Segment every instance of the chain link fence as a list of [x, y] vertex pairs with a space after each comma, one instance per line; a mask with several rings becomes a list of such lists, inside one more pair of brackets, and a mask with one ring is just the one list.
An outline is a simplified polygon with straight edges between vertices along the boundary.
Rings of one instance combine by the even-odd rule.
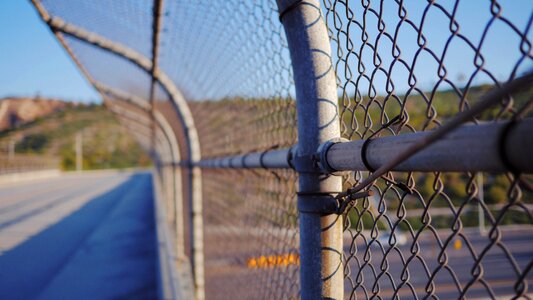
[[[350, 140], [366, 139], [435, 129], [458, 113], [467, 110], [491, 88], [512, 80], [532, 66], [531, 33], [533, 6], [524, 4], [520, 9], [507, 2], [429, 1], [425, 3], [363, 1], [359, 3], [344, 1], [323, 1], [324, 14], [332, 44], [339, 93], [342, 136]], [[507, 173], [392, 172], [372, 183], [373, 196], [353, 202], [344, 213], [345, 239], [344, 267], [346, 298], [434, 298], [445, 299], [526, 296], [531, 265], [531, 251], [513, 243], [519, 234], [530, 234], [531, 227], [501, 228], [504, 224], [532, 224], [532, 191], [520, 183], [532, 179]], [[515, 118], [530, 94], [514, 95], [472, 119], [472, 123], [496, 122]], [[368, 172], [354, 172], [344, 178], [345, 188], [352, 187], [368, 176]], [[532, 240], [525, 238], [523, 243], [530, 244]]]
[[354, 1], [312, 0], [276, 1], [116, 1], [104, 2], [33, 0], [34, 5], [108, 106], [154, 158], [166, 203], [167, 224], [173, 234], [172, 260], [180, 271], [181, 292], [174, 292], [172, 297], [194, 298], [225, 299], [294, 299], [298, 298], [395, 299], [531, 298], [533, 255], [533, 186], [531, 100], [532, 39], [533, 5], [524, 1]]

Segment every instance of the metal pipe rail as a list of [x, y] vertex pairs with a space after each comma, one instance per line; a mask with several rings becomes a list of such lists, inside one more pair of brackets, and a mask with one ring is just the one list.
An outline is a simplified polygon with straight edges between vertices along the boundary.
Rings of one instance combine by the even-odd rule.
[[160, 28], [162, 24], [162, 20], [161, 16], [163, 11], [163, 0], [154, 0], [153, 15], [152, 38], [152, 65], [150, 71], [151, 81], [149, 93], [150, 113], [152, 120], [152, 128], [153, 134], [151, 144], [155, 147], [155, 116], [156, 107], [155, 106], [156, 88], [157, 80], [155, 75], [158, 65], [159, 42], [160, 34]]
[[131, 62], [141, 68], [151, 76], [154, 76], [161, 85], [169, 94], [175, 107], [188, 140], [188, 150], [189, 160], [193, 162], [200, 160], [200, 148], [198, 136], [190, 110], [182, 94], [169, 77], [161, 70], [157, 68], [153, 69], [153, 62], [134, 50], [123, 45], [107, 39], [102, 36], [66, 22], [60, 18], [50, 16], [42, 6], [35, 0], [33, 2], [42, 18], [54, 32], [58, 32], [74, 38], [82, 42], [87, 43], [114, 54]]
[[[178, 89], [169, 77], [164, 72], [157, 68], [154, 68], [152, 61], [136, 51], [116, 42], [107, 39], [97, 34], [68, 23], [58, 17], [51, 17], [38, 2], [34, 1], [34, 4], [43, 19], [50, 27], [55, 32], [59, 32], [112, 53], [129, 61], [136, 65], [155, 78], [169, 94], [178, 114], [188, 141], [188, 152], [189, 160], [193, 162], [200, 160], [200, 148], [198, 136], [190, 110], [184, 98]], [[64, 46], [68, 46], [65, 42]], [[71, 52], [71, 56], [75, 57]]]
[[[503, 136], [505, 128], [509, 126], [509, 122], [487, 123], [476, 125], [463, 125], [442, 139], [415, 154], [391, 170], [393, 171], [448, 172], [503, 172], [508, 171], [507, 166], [502, 162], [501, 142], [510, 163], [520, 172], [533, 173], [533, 119], [529, 118], [519, 122], [508, 132], [507, 137]], [[289, 148], [249, 154], [202, 160], [195, 165], [204, 168], [294, 168], [295, 150], [297, 146]], [[336, 171], [368, 171], [362, 159], [362, 150], [365, 140], [333, 143], [328, 147], [323, 147], [315, 154], [316, 162], [323, 166], [324, 173], [332, 173]], [[371, 167], [376, 169], [383, 165], [398, 153], [408, 148], [431, 133], [431, 131], [426, 131], [372, 139], [366, 150], [366, 158]]]
[[293, 153], [296, 147], [287, 148], [278, 150], [274, 150], [263, 152], [251, 153], [243, 155], [232, 156], [219, 158], [201, 160], [200, 162], [195, 163], [195, 166], [203, 168], [266, 168], [273, 169], [294, 168], [291, 164]]
[[113, 41], [106, 39], [99, 35], [91, 32], [72, 24], [67, 23], [62, 19], [58, 17], [52, 17], [48, 15], [44, 18], [43, 13], [44, 9], [40, 6], [37, 6], [45, 23], [46, 21], [53, 31], [60, 32], [64, 34], [75, 38], [79, 40], [93, 45], [102, 49], [105, 49], [127, 59], [147, 71], [152, 70], [152, 61], [134, 50], [123, 46]]
[[[533, 124], [533, 119], [527, 119], [517, 123], [507, 136], [504, 135], [509, 122], [487, 123], [480, 125], [465, 125], [407, 159], [394, 168], [393, 171], [450, 172], [502, 172], [509, 171], [502, 158], [506, 154], [509, 161], [516, 170], [527, 173], [533, 172]], [[418, 132], [374, 139], [368, 145], [366, 151], [367, 161], [374, 170], [382, 166], [395, 156], [430, 134], [432, 132]], [[331, 146], [326, 153], [326, 162], [332, 169], [340, 171], [347, 170], [366, 170], [362, 157], [363, 140], [344, 143], [338, 143]], [[500, 150], [501, 142], [505, 152]]]
[[[201, 161], [200, 147], [198, 134], [189, 107], [180, 91], [166, 74], [153, 65], [153, 61], [145, 57], [141, 54], [123, 45], [107, 39], [102, 36], [66, 22], [60, 18], [50, 16], [38, 0], [31, 0], [41, 17], [55, 33], [62, 33], [115, 54], [135, 64], [157, 80], [170, 96], [186, 138], [187, 159], [189, 168], [188, 177], [188, 184], [191, 191], [189, 199], [191, 210], [190, 214], [193, 221], [191, 228], [193, 260], [192, 258], [196, 299], [204, 299], [203, 230], [201, 188], [201, 170], [192, 166], [195, 162]], [[154, 13], [157, 17], [154, 30], [161, 28], [160, 7], [156, 7]], [[157, 55], [157, 48], [153, 48], [153, 54]], [[63, 46], [68, 49], [68, 45], [62, 41]], [[75, 59], [73, 52], [68, 53]], [[154, 36], [154, 42], [159, 38]]]

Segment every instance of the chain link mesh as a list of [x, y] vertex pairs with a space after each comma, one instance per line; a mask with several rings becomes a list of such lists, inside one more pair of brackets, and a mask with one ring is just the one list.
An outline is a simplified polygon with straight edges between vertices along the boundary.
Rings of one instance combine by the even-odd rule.
[[[290, 60], [282, 26], [279, 21], [275, 1], [177, 1], [168, 4], [164, 18], [160, 59], [161, 68], [168, 73], [187, 98], [199, 133], [202, 155], [204, 159], [289, 147], [296, 143], [296, 130], [294, 90]], [[216, 170], [204, 169], [202, 173], [204, 209], [206, 295], [207, 299], [294, 299], [299, 297], [299, 265], [298, 228], [296, 202], [296, 175], [295, 171], [241, 170]]]
[[266, 170], [247, 171], [220, 169], [204, 170], [203, 175], [210, 180], [204, 181], [205, 216], [206, 295], [208, 299], [297, 299], [299, 294], [299, 269], [298, 226], [295, 194], [296, 190], [295, 184], [296, 174], [291, 170], [273, 172]]
[[[507, 1], [373, 1], [323, 0], [323, 16], [328, 26], [338, 87], [342, 137], [355, 140], [435, 129], [459, 112], [466, 110], [489, 89], [511, 80], [533, 66], [532, 40], [533, 4], [523, 1], [518, 4]], [[371, 185], [374, 196], [354, 201], [345, 213], [344, 252], [345, 298], [413, 299], [531, 297], [533, 183], [532, 175], [473, 173], [394, 173], [387, 174], [402, 186], [381, 178]], [[165, 1], [159, 53], [159, 68], [168, 75], [188, 99], [199, 134], [203, 159], [289, 147], [296, 144], [296, 118], [291, 63], [275, 0], [200, 1]], [[290, 299], [299, 297], [298, 222], [296, 204], [296, 173], [291, 170], [266, 170], [206, 169], [203, 173], [206, 279], [207, 298], [243, 298]], [[100, 2], [44, 0], [43, 4], [52, 15], [135, 50], [148, 58], [152, 58], [153, 0]], [[67, 36], [66, 41], [95, 80], [150, 101], [150, 75], [127, 60]], [[473, 123], [492, 122], [523, 118], [518, 112], [531, 97], [524, 93], [503, 100], [501, 105], [479, 116]], [[173, 127], [180, 145], [186, 143], [169, 96], [160, 86], [156, 85], [156, 106]], [[368, 172], [355, 172], [345, 178], [344, 186], [347, 190], [369, 176]], [[395, 116], [400, 121], [384, 127]]]
[[129, 0], [99, 1], [69, 0], [70, 1], [44, 0], [42, 2], [52, 16], [60, 17], [68, 23], [73, 24], [84, 29], [98, 34], [110, 40], [115, 41], [134, 49], [146, 57], [151, 57], [152, 41], [152, 11], [153, 1], [149, 0], [127, 1]]
[[[529, 3], [501, 3], [497, 1], [335, 1], [323, 0], [323, 10], [331, 40], [338, 85], [342, 136], [350, 140], [366, 139], [375, 134], [383, 136], [435, 129], [459, 112], [466, 110], [487, 90], [513, 79], [532, 66], [531, 33], [533, 6]], [[492, 298], [520, 296], [528, 298], [531, 289], [530, 270], [533, 263], [531, 246], [533, 194], [522, 186], [532, 177], [509, 174], [453, 173], [394, 173], [387, 176], [407, 186], [409, 190], [384, 179], [376, 180], [370, 188], [376, 194], [353, 202], [345, 214], [345, 296], [350, 299], [420, 299]], [[505, 99], [500, 106], [484, 113], [474, 123], [511, 120], [524, 103], [523, 96]], [[345, 178], [345, 187], [350, 188], [368, 176], [368, 172], [355, 172]], [[400, 121], [388, 127], [388, 122], [397, 115]]]
[[78, 59], [85, 67], [92, 77], [98, 82], [104, 83], [108, 86], [129, 93], [149, 102], [149, 93], [151, 81], [149, 74], [128, 60], [108, 52], [97, 47], [83, 42], [71, 37], [66, 36], [65, 39]]
[[[197, 124], [202, 146], [202, 158], [239, 154], [270, 149], [274, 147], [287, 147], [292, 145], [296, 138], [295, 107], [293, 99], [294, 90], [289, 55], [282, 27], [278, 19], [275, 1], [210, 1], [184, 2], [179, 1], [170, 4], [163, 22], [164, 26], [160, 60], [162, 69], [166, 71], [189, 100], [199, 100], [190, 104]], [[171, 29], [178, 28], [176, 33]]]

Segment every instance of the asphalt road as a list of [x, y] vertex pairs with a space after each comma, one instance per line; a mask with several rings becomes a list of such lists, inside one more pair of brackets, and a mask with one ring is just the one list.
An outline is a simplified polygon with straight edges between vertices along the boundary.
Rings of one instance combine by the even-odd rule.
[[157, 255], [151, 177], [150, 173], [89, 172], [87, 173], [66, 175], [56, 178], [0, 187], [0, 299], [72, 299], [155, 298], [157, 294], [156, 274], [157, 270]]
[[[518, 277], [517, 273], [521, 273], [533, 263], [533, 226], [515, 226], [500, 228], [501, 239], [491, 247], [491, 240], [485, 235], [481, 236], [476, 228], [463, 229], [464, 236], [451, 239], [449, 245], [442, 251], [435, 236], [429, 233], [422, 235], [418, 241], [418, 246], [413, 246], [413, 240], [408, 234], [406, 244], [391, 250], [389, 246], [380, 247], [376, 242], [367, 247], [360, 236], [355, 238], [357, 247], [351, 247], [353, 238], [345, 237], [345, 251], [347, 255], [353, 254], [349, 261], [351, 274], [349, 280], [345, 281], [346, 298], [363, 299], [378, 295], [384, 299], [391, 298], [396, 290], [403, 299], [424, 298], [431, 294], [425, 287], [433, 288], [433, 294], [440, 299], [458, 299], [460, 295], [459, 290], [463, 290], [469, 285], [466, 295], [467, 299], [489, 299], [494, 296], [500, 299], [510, 299], [515, 295], [514, 288]], [[533, 273], [526, 274], [529, 298], [533, 290]], [[451, 231], [439, 231], [439, 237], [442, 244], [450, 235]], [[476, 257], [482, 256], [480, 267], [476, 268]], [[477, 274], [481, 274], [478, 280], [474, 280]], [[433, 282], [433, 287], [427, 284]], [[386, 255], [386, 264], [383, 258]]]
[[[533, 226], [504, 226], [500, 228], [501, 240], [489, 248], [491, 241], [487, 236], [480, 235], [476, 227], [463, 229], [464, 238], [456, 246], [456, 238], [452, 239], [443, 254], [435, 236], [428, 233], [421, 236], [418, 241], [418, 247], [412, 247], [413, 241], [408, 235], [405, 244], [391, 250], [382, 239], [383, 249], [375, 242], [369, 245], [370, 232], [365, 232], [354, 239], [346, 231], [344, 242], [344, 254], [348, 257], [349, 275], [344, 281], [345, 299], [392, 299], [396, 290], [400, 299], [459, 299], [460, 292], [472, 281], [466, 292], [466, 299], [489, 299], [493, 296], [498, 299], [511, 299], [515, 295], [514, 286], [517, 280], [517, 271], [521, 273], [533, 263]], [[206, 292], [208, 298], [225, 299], [252, 299], [264, 297], [268, 299], [291, 299], [298, 294], [298, 267], [294, 265], [283, 265], [263, 267], [251, 267], [246, 264], [250, 258], [295, 253], [297, 245], [286, 245], [281, 242], [290, 240], [297, 233], [276, 228], [253, 228], [220, 226], [206, 227]], [[480, 280], [472, 280], [476, 273], [472, 271], [475, 265], [474, 255], [479, 257], [484, 250], [488, 248], [481, 262], [483, 270]], [[528, 283], [528, 297], [532, 299], [533, 285], [533, 269], [526, 276]], [[450, 234], [450, 231], [440, 230], [438, 234], [442, 244]], [[433, 281], [433, 293], [426, 291], [426, 286]], [[262, 293], [267, 290], [267, 297]], [[382, 259], [386, 253], [386, 260]], [[366, 238], [364, 243], [362, 236]]]

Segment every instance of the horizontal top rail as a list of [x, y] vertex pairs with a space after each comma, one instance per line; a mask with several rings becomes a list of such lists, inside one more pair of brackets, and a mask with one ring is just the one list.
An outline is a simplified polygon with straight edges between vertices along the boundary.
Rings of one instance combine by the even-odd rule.
[[204, 168], [270, 168], [274, 169], [285, 168], [294, 168], [291, 164], [294, 147], [283, 149], [252, 153], [241, 155], [210, 159], [206, 159], [196, 163], [196, 166]]
[[[529, 118], [515, 124], [506, 136], [505, 131], [511, 122], [483, 123], [476, 125], [464, 125], [433, 144], [422, 150], [395, 167], [392, 171], [451, 172], [499, 172], [508, 171], [506, 166], [502, 159], [502, 148], [506, 154], [508, 161], [520, 172], [533, 173], [533, 119]], [[328, 173], [338, 171], [367, 171], [363, 158], [362, 150], [364, 143], [368, 143], [365, 151], [368, 164], [375, 169], [383, 165], [398, 153], [408, 148], [431, 133], [430, 131], [375, 138], [368, 142], [364, 140], [334, 143], [328, 147], [324, 147], [314, 157], [315, 162], [327, 167], [323, 171]], [[301, 159], [295, 156], [295, 145], [293, 147], [226, 157], [206, 159], [199, 161], [194, 165], [205, 168], [295, 168], [296, 160]]]
[[[533, 119], [527, 119], [517, 124], [506, 138], [503, 132], [510, 122], [488, 123], [480, 125], [465, 125], [407, 159], [393, 169], [395, 171], [452, 172], [463, 172], [476, 171], [493, 172], [508, 171], [502, 160], [502, 153], [500, 153], [500, 142], [504, 144], [508, 158], [514, 167], [523, 172], [533, 172], [533, 159], [530, 154], [533, 153]], [[373, 139], [368, 145], [366, 151], [367, 161], [372, 168], [376, 169], [388, 162], [391, 158], [408, 148], [419, 140], [429, 135], [432, 131], [428, 131]], [[362, 157], [362, 148], [365, 141], [355, 141], [332, 145], [327, 153], [327, 162], [331, 168], [341, 171], [346, 170], [366, 170]]]

